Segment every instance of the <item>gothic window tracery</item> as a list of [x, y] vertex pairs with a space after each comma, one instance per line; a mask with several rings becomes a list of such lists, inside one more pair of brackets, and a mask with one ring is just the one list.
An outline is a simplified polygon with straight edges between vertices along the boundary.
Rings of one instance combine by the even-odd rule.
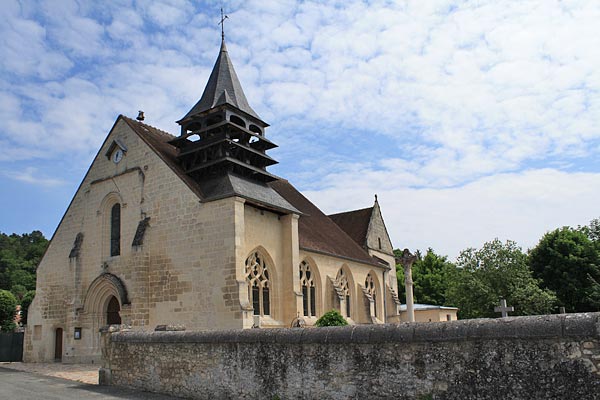
[[366, 293], [370, 295], [373, 301], [374, 307], [374, 312], [376, 316], [377, 314], [377, 300], [376, 289], [376, 285], [372, 276], [370, 272], [366, 278], [365, 283], [365, 287]]
[[351, 312], [350, 305], [350, 291], [348, 279], [343, 269], [340, 269], [337, 275], [336, 280], [337, 285], [341, 288], [341, 294], [345, 301], [346, 314], [345, 316], [349, 318], [351, 315], [350, 310]]
[[254, 309], [254, 315], [259, 315], [261, 316], [270, 315], [270, 276], [268, 266], [263, 256], [258, 251], [254, 251], [247, 259], [245, 263], [246, 271], [246, 279], [248, 283], [249, 300]]
[[300, 284], [302, 289], [303, 301], [303, 316], [316, 316], [316, 287], [315, 283], [314, 274], [310, 267], [309, 263], [305, 261], [301, 261], [299, 271], [300, 277]]

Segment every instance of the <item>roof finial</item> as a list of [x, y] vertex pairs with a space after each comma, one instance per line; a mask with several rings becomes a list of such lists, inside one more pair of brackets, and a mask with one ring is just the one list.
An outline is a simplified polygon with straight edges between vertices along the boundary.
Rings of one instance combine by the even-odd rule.
[[225, 38], [224, 31], [224, 23], [225, 19], [228, 19], [228, 16], [226, 15], [224, 15], [223, 9], [221, 6], [221, 20], [219, 24], [221, 25], [221, 31], [222, 41], [224, 41], [224, 36]]
[[375, 199], [375, 202], [378, 202], [378, 198], [377, 194], [374, 195]]

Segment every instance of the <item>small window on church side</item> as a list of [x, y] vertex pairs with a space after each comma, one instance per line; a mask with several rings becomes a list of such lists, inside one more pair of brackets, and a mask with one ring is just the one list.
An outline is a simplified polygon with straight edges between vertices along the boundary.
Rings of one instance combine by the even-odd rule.
[[381, 239], [382, 238], [378, 237], [378, 247], [381, 251], [382, 248], [382, 244]]
[[253, 306], [254, 310], [254, 315], [259, 315], [261, 316], [270, 315], [270, 284], [268, 267], [263, 258], [257, 250], [249, 256], [246, 261], [246, 277], [249, 287], [250, 302]]
[[116, 256], [120, 255], [120, 236], [121, 214], [121, 208], [119, 202], [111, 208], [110, 233], [110, 256]]
[[303, 300], [303, 316], [316, 316], [316, 292], [314, 280], [314, 276], [311, 270], [310, 266], [306, 261], [302, 261], [300, 265], [300, 282], [302, 290]]

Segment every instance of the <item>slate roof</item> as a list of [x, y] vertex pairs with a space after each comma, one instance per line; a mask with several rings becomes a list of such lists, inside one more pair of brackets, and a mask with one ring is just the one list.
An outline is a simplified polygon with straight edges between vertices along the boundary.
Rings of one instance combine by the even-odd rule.
[[269, 183], [278, 193], [304, 214], [299, 219], [298, 225], [300, 248], [311, 251], [340, 257], [381, 267], [382, 266], [362, 248], [344, 231], [326, 215], [305, 197], [286, 180], [280, 180]]
[[368, 229], [373, 210], [373, 206], [368, 208], [362, 209], [329, 215], [329, 218], [332, 220], [354, 240], [358, 244], [363, 247], [366, 247]]
[[245, 95], [230, 58], [224, 41], [222, 41], [220, 52], [203, 93], [202, 97], [186, 115], [181, 119], [184, 120], [193, 115], [204, 112], [223, 104], [229, 104], [250, 115], [262, 121], [261, 119], [250, 106]]

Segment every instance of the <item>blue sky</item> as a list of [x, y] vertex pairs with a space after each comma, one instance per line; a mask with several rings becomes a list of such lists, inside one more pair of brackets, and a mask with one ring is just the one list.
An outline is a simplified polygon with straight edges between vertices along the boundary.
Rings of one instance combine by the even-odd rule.
[[180, 0], [95, 2], [58, 0], [44, 2], [4, 0], [0, 15], [0, 232], [20, 233], [38, 229], [51, 236], [97, 150], [119, 113], [134, 117], [144, 109], [147, 123], [177, 134], [176, 123], [199, 99], [218, 52], [220, 39], [219, 10], [222, 4], [230, 18], [225, 22], [228, 49], [251, 106], [271, 125], [266, 134], [281, 147], [269, 153], [281, 163], [270, 170], [291, 181], [327, 213], [371, 206], [377, 192], [394, 246], [424, 249], [430, 247], [453, 258], [462, 250], [495, 238], [516, 240], [524, 249], [535, 245], [544, 232], [564, 225], [577, 226], [599, 216], [600, 180], [600, 24], [600, 4], [596, 1], [354, 1], [239, 1], [205, 2]]

